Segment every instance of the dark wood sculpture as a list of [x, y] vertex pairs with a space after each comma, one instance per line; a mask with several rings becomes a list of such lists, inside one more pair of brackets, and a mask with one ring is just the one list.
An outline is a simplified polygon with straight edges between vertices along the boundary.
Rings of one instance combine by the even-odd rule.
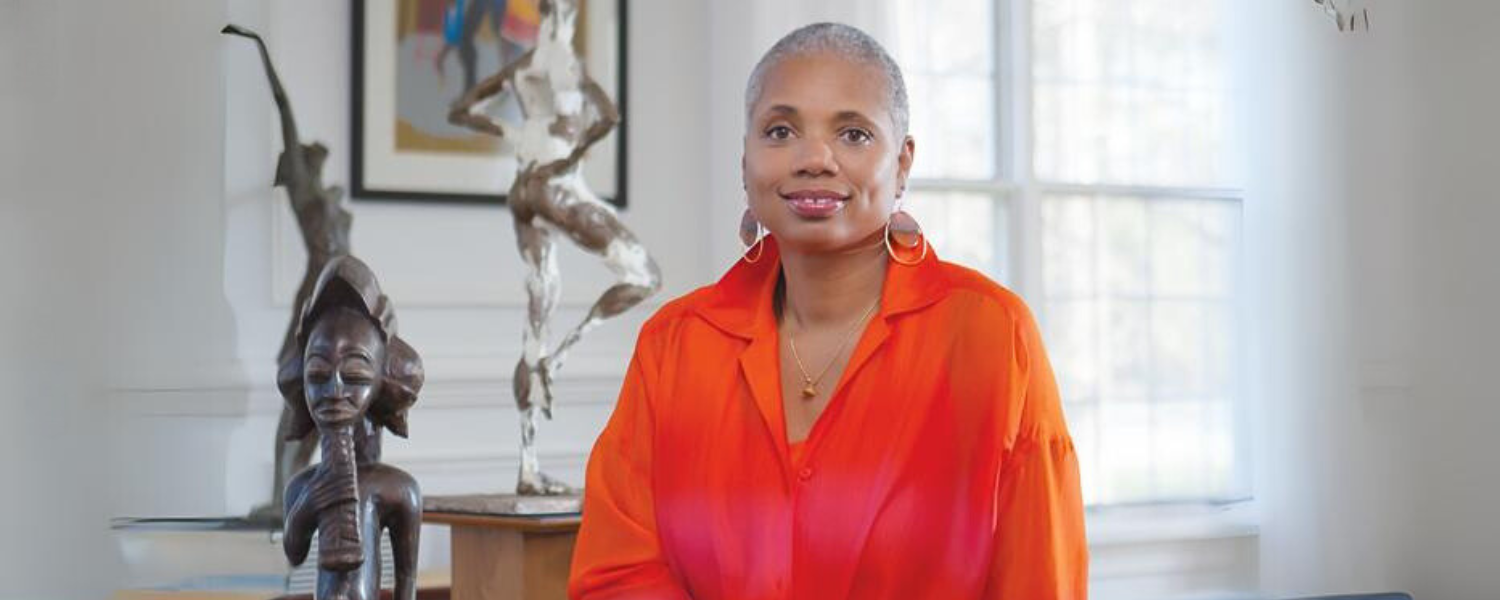
[[[500, 72], [476, 84], [452, 105], [448, 118], [451, 123], [496, 136], [515, 146], [519, 169], [507, 198], [521, 255], [527, 266], [528, 320], [523, 332], [523, 353], [514, 371], [514, 398], [521, 415], [522, 453], [516, 493], [525, 496], [576, 494], [570, 486], [541, 472], [535, 445], [537, 415], [552, 418], [553, 382], [571, 347], [594, 327], [634, 307], [661, 287], [660, 270], [646, 249], [612, 209], [586, 186], [580, 167], [587, 150], [610, 132], [619, 121], [618, 111], [600, 86], [586, 74], [572, 44], [578, 10], [573, 0], [540, 0], [539, 9], [542, 17], [536, 47], [502, 68]], [[561, 291], [554, 234], [564, 235], [582, 249], [601, 258], [618, 282], [603, 292], [580, 322], [549, 352], [546, 336]], [[518, 126], [486, 115], [482, 109], [508, 88], [516, 93], [526, 120]]]
[[303, 305], [294, 338], [296, 350], [280, 366], [277, 382], [292, 416], [288, 438], [303, 439], [315, 429], [321, 436], [322, 461], [291, 477], [286, 490], [287, 508], [284, 525], [284, 550], [292, 565], [300, 565], [307, 557], [314, 532], [318, 537], [318, 580], [315, 599], [374, 600], [379, 597], [380, 560], [379, 537], [383, 528], [389, 531], [394, 562], [395, 600], [413, 600], [416, 596], [415, 574], [422, 512], [421, 491], [413, 478], [402, 470], [380, 463], [382, 427], [403, 438], [407, 435], [407, 412], [416, 399], [424, 378], [420, 358], [397, 334], [393, 309], [367, 265], [350, 255], [332, 259], [322, 272], [308, 301]]
[[[300, 352], [294, 343], [294, 332], [299, 324], [297, 312], [309, 298], [316, 277], [332, 259], [349, 254], [352, 215], [343, 205], [343, 191], [336, 186], [323, 186], [321, 174], [329, 150], [320, 143], [303, 144], [300, 139], [290, 103], [263, 40], [255, 31], [228, 24], [221, 33], [249, 38], [257, 44], [280, 117], [284, 148], [278, 160], [274, 185], [285, 187], [307, 251], [307, 266], [293, 305], [294, 313], [285, 333], [278, 357], [278, 363], [284, 363], [289, 353]], [[294, 439], [288, 437], [291, 413], [283, 409], [275, 439], [275, 461], [270, 504], [255, 508], [250, 519], [275, 524], [281, 523], [284, 507], [283, 492], [288, 477], [309, 465], [314, 448], [313, 432], [304, 438]]]

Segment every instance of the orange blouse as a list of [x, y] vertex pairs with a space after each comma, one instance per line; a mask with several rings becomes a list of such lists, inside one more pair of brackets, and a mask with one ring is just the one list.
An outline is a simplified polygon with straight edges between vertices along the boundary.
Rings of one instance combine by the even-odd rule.
[[762, 258], [754, 264], [739, 262], [717, 283], [667, 303], [642, 327], [615, 411], [593, 449], [587, 469], [583, 519], [573, 558], [569, 594], [573, 599], [980, 599], [1041, 600], [1086, 598], [1087, 556], [1076, 454], [1065, 425], [1054, 378], [1032, 315], [1019, 297], [972, 270], [940, 261], [931, 252], [918, 266], [889, 265], [879, 307], [857, 343], [837, 387], [795, 461], [788, 445], [781, 394], [777, 329], [771, 303], [780, 265], [774, 240], [768, 237]]

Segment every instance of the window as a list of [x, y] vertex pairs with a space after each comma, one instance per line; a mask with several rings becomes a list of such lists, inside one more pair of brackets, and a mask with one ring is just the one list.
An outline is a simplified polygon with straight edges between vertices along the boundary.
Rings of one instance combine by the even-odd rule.
[[1166, 0], [899, 0], [893, 49], [907, 73], [918, 151], [907, 209], [917, 217], [944, 258], [979, 269], [1025, 296], [1040, 319], [1082, 465], [1086, 501], [1093, 506], [1238, 499], [1246, 494], [1247, 470], [1239, 427], [1238, 305], [1240, 194], [1231, 171], [1226, 64], [1219, 21], [1223, 0], [1186, 3]]

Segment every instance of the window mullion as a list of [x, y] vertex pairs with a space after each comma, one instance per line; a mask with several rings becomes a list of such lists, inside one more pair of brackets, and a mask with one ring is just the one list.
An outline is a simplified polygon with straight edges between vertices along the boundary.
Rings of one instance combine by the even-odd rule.
[[1030, 0], [999, 0], [1003, 5], [1001, 12], [1005, 21], [1004, 39], [1005, 54], [999, 64], [1003, 65], [1002, 80], [1006, 118], [1004, 135], [1007, 161], [1003, 173], [1017, 185], [1018, 193], [1012, 197], [1014, 218], [1010, 219], [1010, 256], [1014, 257], [1014, 268], [1017, 272], [1013, 280], [1019, 293], [1030, 299], [1033, 307], [1045, 312], [1045, 303], [1040, 301], [1044, 291], [1042, 287], [1042, 238], [1041, 197], [1035, 181], [1033, 162], [1033, 127], [1031, 61], [1032, 28]]

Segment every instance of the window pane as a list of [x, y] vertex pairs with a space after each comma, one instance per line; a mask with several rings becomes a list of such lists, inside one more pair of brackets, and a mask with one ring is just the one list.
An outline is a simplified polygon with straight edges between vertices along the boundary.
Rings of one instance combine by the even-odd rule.
[[1089, 485], [1089, 503], [1113, 503], [1222, 498], [1234, 492], [1234, 432], [1229, 405], [1235, 395], [1232, 347], [1238, 217], [1238, 204], [1232, 201], [1111, 196], [1045, 195], [1043, 205], [1044, 332], [1070, 419], [1074, 412], [1086, 412], [1098, 424], [1072, 432], [1092, 452], [1079, 454], [1085, 471], [1104, 478]]
[[[1043, 204], [1044, 251], [1044, 285], [1050, 297], [1062, 298], [1080, 295], [1091, 295], [1096, 293], [1093, 256], [1097, 255], [1093, 198], [1088, 197], [1055, 197]], [[1053, 264], [1063, 268], [1049, 268]]]
[[1100, 413], [1103, 425], [1100, 429], [1099, 452], [1097, 457], [1100, 462], [1098, 469], [1105, 477], [1100, 483], [1100, 496], [1093, 500], [1097, 503], [1120, 503], [1152, 499], [1152, 449], [1151, 413], [1149, 404], [1141, 402], [1102, 402]]
[[1152, 366], [1150, 384], [1156, 397], [1163, 399], [1178, 400], [1207, 395], [1206, 377], [1209, 366], [1204, 355], [1205, 341], [1202, 334], [1207, 323], [1204, 312], [1206, 303], [1201, 301], [1159, 300], [1154, 302], [1149, 316], [1152, 332], [1149, 348]]
[[896, 46], [893, 53], [905, 72], [912, 72], [986, 75], [994, 72], [995, 58], [993, 0], [904, 0], [896, 3]]
[[1160, 402], [1152, 407], [1153, 419], [1152, 453], [1156, 463], [1153, 472], [1153, 494], [1161, 499], [1178, 499], [1197, 497], [1200, 489], [1211, 482], [1207, 452], [1209, 440], [1215, 433], [1207, 418], [1208, 406], [1202, 401]]
[[1099, 204], [1099, 244], [1101, 245], [1099, 275], [1102, 292], [1129, 297], [1139, 297], [1144, 295], [1149, 287], [1148, 268], [1151, 259], [1148, 232], [1148, 206], [1146, 201], [1135, 199], [1120, 199]]
[[994, 3], [989, 0], [905, 0], [897, 3], [895, 58], [902, 67], [907, 84], [911, 114], [911, 133], [916, 139], [918, 149], [912, 175], [917, 178], [968, 179], [989, 180], [996, 174], [996, 46], [994, 42]]
[[1144, 402], [1152, 398], [1151, 379], [1152, 354], [1143, 350], [1143, 340], [1151, 339], [1150, 330], [1153, 305], [1143, 297], [1132, 298], [1108, 295], [1096, 303], [1103, 315], [1099, 342], [1106, 372], [1103, 382], [1108, 398], [1113, 401]]
[[911, 176], [920, 178], [987, 180], [993, 177], [995, 170], [994, 101], [994, 81], [986, 77], [954, 76], [936, 76], [915, 72], [908, 79], [912, 119], [910, 132], [917, 144]]
[[1049, 301], [1046, 312], [1045, 343], [1049, 357], [1055, 364], [1054, 372], [1061, 396], [1065, 402], [1097, 402], [1100, 396], [1099, 326], [1097, 316], [1097, 303], [1090, 300], [1064, 300]]
[[1099, 430], [1101, 426], [1098, 417], [1098, 404], [1089, 402], [1065, 404], [1064, 409], [1067, 424], [1074, 441], [1075, 450], [1080, 458], [1079, 463], [1081, 484], [1085, 503], [1090, 505], [1097, 504], [1101, 491], [1100, 465], [1098, 443], [1100, 439]]
[[1034, 168], [1037, 179], [1064, 183], [1217, 187], [1228, 183], [1226, 58], [1218, 38], [1219, 1], [1185, 2], [1174, 0], [1036, 0], [1032, 3]]
[[1004, 203], [991, 195], [960, 192], [942, 192], [915, 190], [906, 195], [901, 206], [917, 220], [929, 242], [943, 260], [963, 265], [985, 273], [1003, 282], [1004, 278], [1000, 276], [1003, 239], [998, 233], [997, 223], [1003, 223]]

